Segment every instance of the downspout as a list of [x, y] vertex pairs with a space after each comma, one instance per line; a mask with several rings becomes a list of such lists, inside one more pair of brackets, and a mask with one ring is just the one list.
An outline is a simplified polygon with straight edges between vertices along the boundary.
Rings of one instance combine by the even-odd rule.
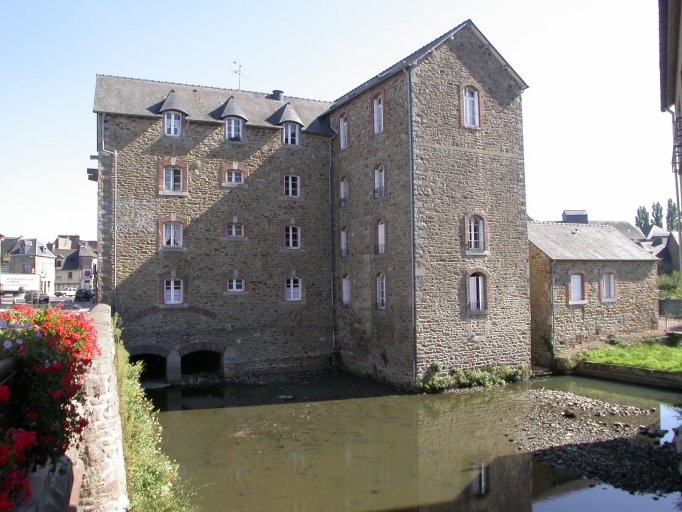
[[117, 150], [111, 151], [105, 149], [105, 132], [104, 127], [106, 114], [102, 113], [101, 144], [101, 152], [113, 155], [114, 161], [114, 186], [113, 215], [113, 298], [112, 313], [116, 313], [117, 309], [117, 217], [118, 179], [118, 155]]
[[551, 322], [550, 341], [552, 357], [553, 359], [555, 356], [555, 292], [554, 287], [555, 281], [554, 264], [554, 260], [550, 260], [550, 267], [551, 271], [550, 284], [550, 292], [551, 300], [550, 304], [551, 318]]
[[330, 257], [331, 311], [332, 319], [332, 351], [337, 350], [335, 338], [336, 325], [334, 282], [334, 235], [333, 231], [334, 215], [333, 185], [332, 168], [332, 142], [336, 136], [336, 132], [329, 140], [329, 213]]
[[[674, 168], [673, 172], [678, 175], [675, 177], [676, 195], [677, 215], [678, 245], [678, 260], [680, 267], [680, 276], [681, 281], [680, 286], [682, 290], [682, 228], [680, 220], [680, 180], [682, 180], [679, 168]], [[673, 143], [674, 147], [673, 152], [675, 151], [676, 135], [676, 124], [675, 113], [667, 107], [666, 110], [672, 115], [673, 133]], [[673, 153], [673, 161], [675, 160], [675, 156]]]
[[409, 167], [410, 177], [409, 181], [410, 203], [410, 222], [411, 244], [411, 257], [412, 261], [411, 270], [412, 296], [412, 311], [413, 333], [414, 352], [413, 375], [413, 382], [417, 381], [417, 336], [416, 313], [416, 276], [415, 267], [416, 263], [415, 258], [415, 230], [414, 185], [414, 165], [413, 142], [412, 119], [412, 96], [411, 73], [408, 66], [403, 69], [407, 79], [407, 95], [408, 117], [408, 136], [409, 158]]

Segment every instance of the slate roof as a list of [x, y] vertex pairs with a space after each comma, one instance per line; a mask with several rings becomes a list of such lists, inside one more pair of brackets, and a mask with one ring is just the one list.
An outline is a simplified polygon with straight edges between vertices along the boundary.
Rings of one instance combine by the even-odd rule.
[[280, 125], [286, 122], [291, 122], [303, 125], [303, 123], [294, 109], [288, 101], [282, 112], [279, 122]]
[[[8, 238], [2, 241], [2, 252], [8, 252], [14, 255], [29, 255], [27, 256], [35, 255], [43, 257], [54, 257], [53, 253], [47, 248], [47, 245], [34, 238], [16, 237]], [[20, 254], [20, 248], [24, 247], [24, 252]]]
[[186, 111], [189, 119], [194, 122], [220, 123], [227, 101], [231, 96], [237, 102], [244, 117], [248, 119], [248, 125], [279, 129], [280, 115], [274, 115], [289, 103], [295, 111], [301, 122], [303, 131], [311, 133], [334, 134], [327, 120], [320, 118], [332, 104], [328, 102], [324, 102], [291, 97], [285, 97], [285, 101], [275, 101], [269, 94], [171, 83], [103, 75], [97, 75], [94, 108], [95, 113], [120, 114], [144, 117], [160, 117], [162, 107], [170, 90], [173, 89], [176, 97]]
[[79, 249], [57, 249], [54, 251], [58, 260], [60, 256], [63, 258], [63, 263], [61, 267], [56, 267], [58, 270], [71, 271], [79, 269]]
[[669, 237], [670, 233], [662, 228], [658, 226], [654, 225], [647, 226], [642, 226], [641, 230], [645, 236], [646, 239], [651, 239], [654, 237]]
[[615, 228], [609, 225], [542, 222], [528, 222], [528, 236], [531, 243], [553, 260], [608, 261], [657, 261], [656, 257], [649, 252], [637, 245]]
[[230, 96], [220, 117], [222, 119], [226, 117], [238, 117], [248, 122], [248, 119], [240, 108], [234, 96]]
[[97, 254], [91, 249], [85, 246], [80, 246], [79, 249], [79, 256], [82, 257], [88, 257], [97, 258]]
[[159, 112], [164, 112], [170, 110], [177, 111], [181, 112], [186, 115], [190, 115], [186, 107], [185, 107], [180, 99], [173, 89], [171, 89], [163, 103], [159, 109]]
[[643, 240], [646, 238], [644, 234], [639, 227], [634, 226], [628, 222], [624, 221], [600, 221], [589, 221], [589, 224], [607, 224], [612, 226], [626, 236], [632, 240]]

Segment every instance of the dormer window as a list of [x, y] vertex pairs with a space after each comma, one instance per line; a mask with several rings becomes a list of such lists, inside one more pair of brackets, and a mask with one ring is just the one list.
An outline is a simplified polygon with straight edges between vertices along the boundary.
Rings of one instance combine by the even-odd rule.
[[58, 268], [62, 267], [63, 263], [63, 260], [61, 259], [57, 259], [56, 264], [56, 265]]
[[299, 145], [300, 141], [300, 126], [295, 123], [283, 123], [283, 145]]
[[225, 121], [225, 136], [226, 140], [235, 142], [239, 142], [243, 140], [243, 120], [239, 118], [235, 117], [227, 117]]
[[171, 137], [180, 137], [182, 134], [182, 126], [183, 114], [179, 112], [167, 111], [164, 115], [164, 135]]

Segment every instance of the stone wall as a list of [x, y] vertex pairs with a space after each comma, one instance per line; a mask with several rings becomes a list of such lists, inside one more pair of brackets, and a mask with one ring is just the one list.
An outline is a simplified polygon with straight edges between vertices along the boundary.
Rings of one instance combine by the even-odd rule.
[[[126, 344], [132, 347], [139, 344], [156, 345], [171, 350], [206, 340], [220, 345], [225, 357], [224, 375], [314, 369], [328, 365], [333, 351], [329, 243], [329, 137], [302, 132], [300, 146], [283, 147], [280, 130], [246, 126], [244, 142], [225, 142], [222, 123], [189, 122], [184, 138], [174, 139], [161, 137], [161, 119], [108, 116], [105, 125], [106, 149], [119, 151], [118, 193], [118, 277], [117, 308], [126, 326]], [[112, 303], [112, 219], [110, 213], [113, 158], [100, 154], [100, 239], [102, 243], [102, 301]], [[175, 158], [175, 165], [187, 168], [187, 193], [181, 196], [160, 194], [158, 182], [160, 163]], [[182, 250], [170, 250], [159, 246], [159, 220], [173, 215], [187, 224]], [[174, 276], [183, 280], [184, 303], [176, 306], [163, 305], [160, 287], [164, 277]], [[283, 226], [293, 223], [303, 228], [303, 249], [287, 251], [283, 246]], [[284, 198], [281, 193], [284, 172], [299, 173], [303, 182], [301, 198]], [[304, 301], [286, 302], [283, 296], [284, 279], [293, 275], [303, 279]], [[239, 186], [225, 186], [220, 171], [235, 166], [248, 171], [248, 182]], [[240, 239], [224, 237], [224, 225], [235, 217], [246, 225], [247, 236]], [[224, 278], [236, 274], [247, 279], [248, 290], [238, 294], [225, 292]]]
[[549, 258], [534, 245], [529, 242], [530, 284], [531, 326], [531, 350], [533, 363], [548, 368], [552, 366], [552, 332], [551, 267]]
[[[446, 368], [471, 369], [489, 364], [512, 365], [530, 362], [530, 323], [528, 259], [521, 101], [521, 87], [468, 27], [422, 60], [412, 73], [413, 99], [416, 298], [418, 373], [422, 374], [434, 361], [441, 361]], [[475, 271], [485, 274], [487, 309], [484, 314], [470, 313], [467, 306], [467, 279]], [[480, 128], [463, 127], [463, 88], [469, 86], [479, 91]], [[484, 219], [485, 251], [475, 253], [467, 248], [467, 217], [473, 213]]]

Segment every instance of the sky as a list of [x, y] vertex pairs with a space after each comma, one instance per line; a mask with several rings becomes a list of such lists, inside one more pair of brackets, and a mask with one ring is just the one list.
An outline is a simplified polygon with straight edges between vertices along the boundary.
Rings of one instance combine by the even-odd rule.
[[97, 239], [97, 184], [87, 180], [86, 167], [97, 167], [88, 157], [96, 152], [96, 117], [92, 111], [96, 73], [215, 87], [238, 88], [237, 62], [242, 68], [241, 89], [262, 92], [280, 89], [290, 96], [332, 101], [466, 20], [470, 18], [530, 87], [523, 94], [524, 140], [528, 214], [537, 220], [560, 220], [564, 209], [587, 209], [590, 220], [625, 220], [633, 223], [637, 207], [658, 201], [663, 205], [676, 194], [670, 163], [672, 148], [671, 115], [660, 110], [657, 2], [637, 0], [575, 0], [568, 2], [538, 0], [347, 0], [343, 3], [324, 0], [271, 1], [195, 0], [190, 3], [173, 0], [60, 2], [0, 0], [0, 159], [0, 233], [7, 236], [37, 237], [46, 242], [61, 234], [78, 234], [84, 239]]

